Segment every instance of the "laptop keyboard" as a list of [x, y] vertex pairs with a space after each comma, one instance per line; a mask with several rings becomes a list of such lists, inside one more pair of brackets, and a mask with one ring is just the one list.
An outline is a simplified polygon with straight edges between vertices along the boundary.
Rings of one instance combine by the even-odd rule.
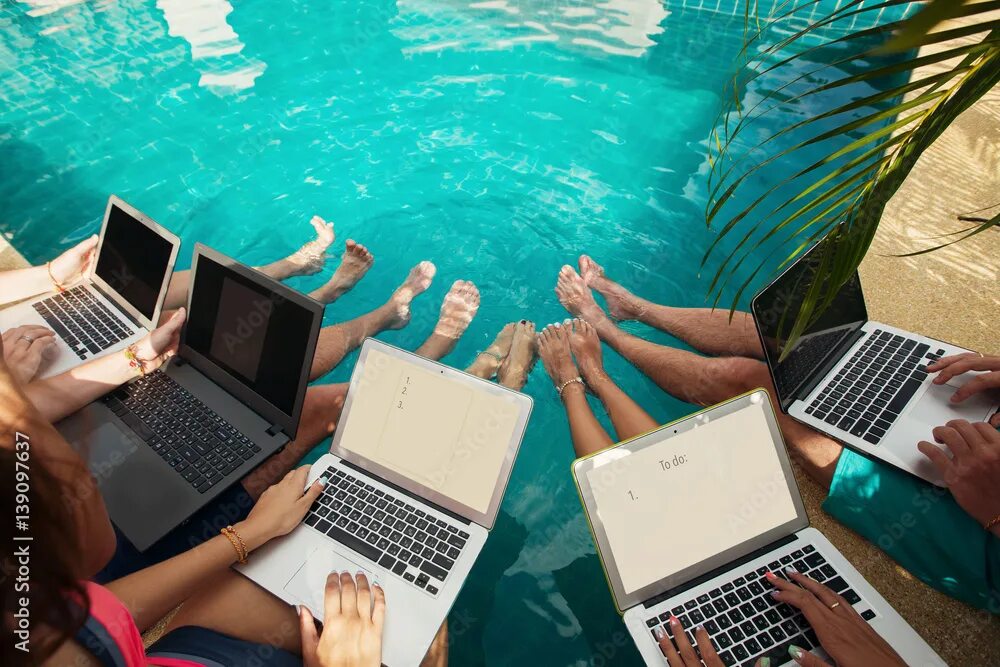
[[119, 388], [101, 400], [186, 481], [200, 493], [205, 493], [261, 451], [260, 447], [163, 372], [157, 371]]
[[931, 354], [929, 346], [903, 336], [876, 329], [811, 403], [806, 409], [806, 413], [871, 444], [877, 445], [927, 377], [926, 365], [940, 358], [945, 352], [942, 348]]
[[406, 581], [436, 596], [469, 539], [468, 533], [414, 506], [402, 497], [375, 487], [340, 469], [331, 467], [325, 473], [329, 481], [324, 491], [305, 517], [305, 523], [355, 551]]
[[807, 344], [800, 345], [793, 350], [784, 361], [777, 365], [777, 371], [780, 375], [780, 384], [785, 387], [798, 388], [808, 379], [828, 354], [835, 348], [839, 341], [847, 335], [843, 330], [834, 330], [810, 338]]
[[100, 301], [96, 299], [86, 285], [81, 285], [32, 304], [35, 310], [55, 333], [60, 336], [80, 359], [84, 359], [111, 347], [134, 334], [133, 330], [122, 322]]
[[[669, 618], [672, 613], [679, 619], [692, 646], [696, 646], [692, 629], [701, 624], [708, 633], [724, 665], [754, 665], [759, 658], [769, 657], [774, 665], [788, 661], [788, 648], [793, 644], [807, 650], [820, 646], [816, 634], [800, 611], [789, 605], [777, 602], [770, 595], [776, 589], [766, 580], [765, 573], [769, 571], [787, 580], [784, 569], [790, 566], [836, 591], [852, 605], [861, 602], [861, 598], [813, 545], [808, 545], [789, 552], [764, 566], [735, 577], [727, 583], [650, 618], [646, 622], [655, 642], [655, 629], [660, 626], [673, 639]], [[876, 617], [876, 613], [867, 607], [859, 612], [868, 622]]]

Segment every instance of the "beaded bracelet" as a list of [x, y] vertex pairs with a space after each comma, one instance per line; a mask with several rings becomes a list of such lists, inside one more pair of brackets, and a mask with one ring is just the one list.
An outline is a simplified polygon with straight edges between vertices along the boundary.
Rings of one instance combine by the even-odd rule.
[[237, 553], [239, 563], [244, 565], [247, 561], [248, 553], [245, 543], [242, 538], [230, 524], [220, 531], [222, 535], [226, 536], [227, 538], [233, 546]]
[[984, 528], [988, 531], [992, 530], [995, 526], [1000, 525], [1000, 513], [990, 521], [985, 524]]
[[125, 348], [124, 353], [130, 367], [138, 370], [143, 377], [146, 375], [145, 362], [137, 357], [136, 346], [137, 345], [133, 344]]

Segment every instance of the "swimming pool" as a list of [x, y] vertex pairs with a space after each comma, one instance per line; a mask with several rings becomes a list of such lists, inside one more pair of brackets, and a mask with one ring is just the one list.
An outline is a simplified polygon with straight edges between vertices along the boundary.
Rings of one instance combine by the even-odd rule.
[[[702, 305], [707, 282], [699, 278], [699, 260], [712, 236], [703, 226], [707, 137], [741, 41], [743, 22], [737, 0], [710, 2], [495, 0], [465, 4], [453, 0], [228, 2], [224, 0], [29, 0], [0, 7], [0, 228], [31, 261], [41, 261], [97, 229], [108, 193], [116, 193], [183, 237], [180, 266], [187, 266], [196, 239], [253, 264], [288, 253], [309, 237], [308, 218], [315, 212], [337, 222], [338, 243], [350, 237], [367, 244], [377, 256], [373, 271], [353, 292], [327, 310], [326, 323], [356, 316], [383, 300], [417, 260], [432, 259], [439, 268], [434, 286], [415, 303], [412, 325], [382, 338], [403, 347], [416, 347], [432, 328], [442, 296], [454, 279], [473, 279], [483, 292], [480, 313], [448, 362], [463, 366], [509, 321], [527, 317], [542, 325], [566, 317], [552, 291], [559, 267], [587, 251], [617, 278], [644, 296], [676, 305]], [[494, 533], [451, 617], [452, 664], [634, 664], [637, 660], [609, 596], [568, 472], [573, 450], [555, 393], [539, 365], [526, 385], [537, 406]], [[609, 351], [609, 372], [658, 419], [677, 418], [691, 408], [666, 396]], [[323, 275], [292, 281], [296, 287], [313, 288], [329, 277], [332, 265]], [[351, 357], [327, 379], [341, 382], [350, 375]]]

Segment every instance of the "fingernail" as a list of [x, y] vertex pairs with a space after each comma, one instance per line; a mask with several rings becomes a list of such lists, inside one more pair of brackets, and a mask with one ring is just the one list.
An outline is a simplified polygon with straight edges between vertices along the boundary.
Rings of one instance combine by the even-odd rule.
[[679, 625], [679, 620], [676, 616], [672, 615], [671, 615], [669, 619], [670, 624], [673, 625]]
[[788, 650], [790, 655], [794, 660], [798, 661], [804, 654], [803, 649], [795, 645], [791, 645]]
[[656, 626], [653, 631], [654, 636], [658, 641], [663, 639], [666, 635], [665, 631], [663, 630], [662, 626]]
[[363, 576], [364, 573], [363, 572], [359, 570], [356, 574], [355, 576], [356, 578], [359, 577]]
[[768, 580], [772, 580], [772, 581], [777, 578], [775, 574], [770, 571], [766, 571], [765, 576]]
[[789, 574], [798, 574], [798, 572], [793, 566], [789, 566], [785, 568], [785, 571]]
[[774, 591], [770, 593], [770, 595], [773, 599], [778, 600], [780, 591]]
[[767, 657], [765, 657], [760, 659], [759, 666], [762, 667], [770, 667], [770, 659]]
[[704, 626], [699, 624], [695, 629], [695, 632], [704, 632]]
[[327, 475], [323, 475], [317, 480], [324, 486], [328, 484], [329, 478]]
[[300, 605], [298, 605], [297, 608], [297, 612], [299, 616], [302, 616], [303, 612], [303, 607]]

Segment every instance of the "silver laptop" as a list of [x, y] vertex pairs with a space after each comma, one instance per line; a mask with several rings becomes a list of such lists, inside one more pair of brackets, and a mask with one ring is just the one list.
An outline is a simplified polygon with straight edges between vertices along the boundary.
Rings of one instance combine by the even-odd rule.
[[664, 665], [664, 659], [653, 633], [661, 628], [673, 638], [669, 617], [676, 614], [690, 636], [697, 625], [705, 627], [725, 665], [752, 665], [761, 657], [769, 657], [772, 665], [793, 664], [787, 650], [792, 643], [829, 660], [808, 623], [798, 610], [774, 600], [764, 573], [770, 571], [782, 577], [788, 565], [838, 591], [910, 665], [945, 665], [942, 660], [820, 532], [810, 526], [790, 466], [788, 456], [766, 390], [758, 389], [576, 462], [573, 472], [617, 608], [647, 665]]
[[317, 619], [323, 619], [323, 596], [327, 574], [337, 571], [362, 572], [385, 588], [388, 603], [384, 639], [383, 663], [391, 667], [419, 665], [459, 593], [494, 524], [532, 407], [532, 400], [525, 395], [369, 338], [363, 343], [330, 451], [312, 466], [309, 483], [323, 475], [329, 480], [324, 492], [300, 526], [287, 535], [264, 546], [239, 571], [291, 605], [306, 605]]
[[872, 456], [937, 485], [944, 485], [936, 469], [917, 448], [918, 441], [931, 439], [931, 430], [953, 419], [984, 421], [1000, 408], [1000, 396], [983, 392], [957, 405], [949, 401], [954, 392], [977, 374], [969, 372], [942, 385], [934, 385], [925, 368], [940, 357], [969, 352], [964, 348], [869, 320], [858, 273], [842, 287], [825, 310], [790, 348], [786, 344], [789, 330], [814, 278], [822, 248], [814, 247], [753, 298], [751, 308], [782, 410], [797, 420], [866, 455]]
[[94, 269], [84, 282], [62, 293], [53, 293], [0, 311], [0, 331], [26, 324], [39, 324], [56, 332], [56, 353], [43, 364], [40, 376], [47, 377], [62, 373], [88, 360], [119, 351], [143, 337], [157, 325], [180, 243], [177, 237], [117, 197], [111, 196], [107, 206], [97, 248]]
[[323, 305], [267, 276], [199, 244], [195, 247], [187, 318], [178, 353], [167, 366], [118, 389], [56, 425], [78, 451], [85, 452], [113, 522], [139, 551], [147, 549], [294, 438], [298, 427], [323, 312]]

